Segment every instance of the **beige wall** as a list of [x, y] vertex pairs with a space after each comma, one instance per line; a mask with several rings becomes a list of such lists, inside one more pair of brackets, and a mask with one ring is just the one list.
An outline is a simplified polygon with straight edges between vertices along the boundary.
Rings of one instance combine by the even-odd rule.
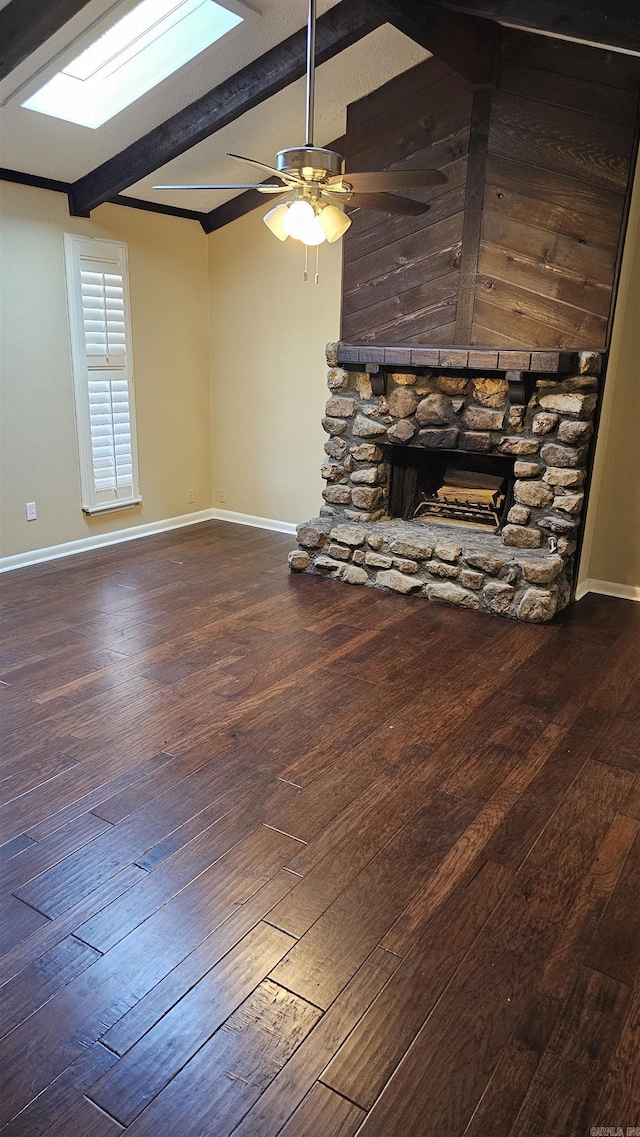
[[[1, 225], [0, 248], [0, 321], [1, 414], [0, 555], [8, 556], [206, 509], [211, 505], [211, 447], [208, 374], [207, 243], [201, 228], [192, 222], [109, 205], [96, 210], [91, 220], [70, 218], [65, 195], [2, 182], [0, 186]], [[143, 502], [139, 507], [88, 519], [81, 510], [64, 266], [63, 235], [66, 231], [128, 243], [140, 477]], [[26, 523], [25, 502], [36, 500], [38, 521]], [[194, 488], [194, 504], [187, 505], [187, 490]]]
[[[233, 511], [295, 523], [315, 515], [322, 503], [320, 471], [325, 435], [320, 426], [327, 394], [324, 344], [339, 337], [341, 270], [341, 244], [320, 247], [320, 282], [303, 282], [303, 250], [297, 242], [280, 243], [261, 222], [266, 209], [258, 209], [214, 233], [209, 238], [212, 430], [213, 434], [213, 505]], [[315, 251], [310, 250], [310, 268], [315, 266]], [[219, 490], [226, 491], [226, 502], [220, 503]]]
[[[0, 413], [1, 419], [0, 556], [10, 555], [214, 507], [293, 523], [313, 516], [321, 503], [320, 467], [325, 436], [319, 424], [327, 394], [324, 344], [339, 336], [341, 248], [325, 246], [320, 249], [320, 284], [303, 283], [301, 247], [277, 242], [262, 223], [260, 209], [206, 238], [195, 223], [103, 205], [90, 221], [70, 218], [64, 196], [5, 183], [1, 186], [2, 208], [0, 317], [2, 321]], [[142, 506], [91, 520], [81, 513], [63, 257], [64, 231], [127, 241], [129, 245]], [[632, 205], [580, 577], [640, 591], [640, 176]], [[27, 524], [23, 507], [31, 499], [37, 502], [38, 520]], [[187, 506], [187, 489], [194, 488], [195, 502]]]
[[640, 600], [640, 166], [639, 162], [630, 212], [612, 340], [606, 387], [598, 438], [583, 551], [580, 568], [580, 580], [583, 584], [588, 580], [621, 586], [626, 591], [635, 589]]

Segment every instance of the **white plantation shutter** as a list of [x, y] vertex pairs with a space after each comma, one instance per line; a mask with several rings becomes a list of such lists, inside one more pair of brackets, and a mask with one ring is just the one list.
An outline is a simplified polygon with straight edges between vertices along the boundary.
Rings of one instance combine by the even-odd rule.
[[126, 355], [126, 339], [124, 297], [124, 279], [122, 273], [104, 271], [107, 266], [102, 262], [81, 258], [80, 276], [82, 296], [84, 337], [87, 357], [92, 361], [105, 363], [114, 362], [124, 362]]
[[85, 512], [95, 513], [132, 504], [140, 500], [137, 471], [130, 320], [129, 312], [126, 245], [67, 235], [65, 240], [81, 476], [82, 506]]

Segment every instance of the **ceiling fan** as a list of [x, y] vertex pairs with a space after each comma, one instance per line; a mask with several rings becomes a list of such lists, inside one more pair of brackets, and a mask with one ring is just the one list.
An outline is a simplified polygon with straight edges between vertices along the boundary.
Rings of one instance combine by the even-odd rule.
[[427, 204], [398, 195], [393, 191], [446, 183], [448, 179], [438, 169], [343, 172], [343, 157], [333, 150], [314, 146], [315, 70], [316, 40], [316, 0], [309, 0], [307, 33], [306, 106], [306, 143], [301, 147], [284, 149], [277, 154], [275, 167], [235, 154], [227, 155], [268, 172], [280, 182], [194, 185], [156, 185], [155, 190], [255, 189], [266, 195], [281, 195], [281, 199], [265, 215], [264, 220], [272, 233], [282, 241], [292, 236], [306, 246], [319, 246], [323, 241], [334, 242], [344, 235], [352, 222], [341, 207], [347, 205], [378, 210], [390, 214], [420, 215], [431, 207]]

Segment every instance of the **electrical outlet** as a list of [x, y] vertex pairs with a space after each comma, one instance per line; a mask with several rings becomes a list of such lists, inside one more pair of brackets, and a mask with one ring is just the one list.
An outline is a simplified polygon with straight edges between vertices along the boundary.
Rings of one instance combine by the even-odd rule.
[[187, 504], [193, 504], [194, 502], [194, 490], [190, 488], [187, 492]]
[[27, 502], [26, 505], [26, 517], [27, 521], [34, 521], [37, 519], [36, 506], [36, 502]]
[[219, 501], [222, 503], [226, 503], [227, 498], [226, 497], [226, 489], [219, 489]]

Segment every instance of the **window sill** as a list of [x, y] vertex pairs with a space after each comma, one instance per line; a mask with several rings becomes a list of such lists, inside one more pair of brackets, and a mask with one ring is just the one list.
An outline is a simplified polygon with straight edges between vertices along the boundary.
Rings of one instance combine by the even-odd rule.
[[83, 513], [90, 516], [99, 515], [105, 513], [117, 511], [132, 507], [142, 502], [142, 496], [120, 501], [107, 503], [92, 507], [82, 506]]

